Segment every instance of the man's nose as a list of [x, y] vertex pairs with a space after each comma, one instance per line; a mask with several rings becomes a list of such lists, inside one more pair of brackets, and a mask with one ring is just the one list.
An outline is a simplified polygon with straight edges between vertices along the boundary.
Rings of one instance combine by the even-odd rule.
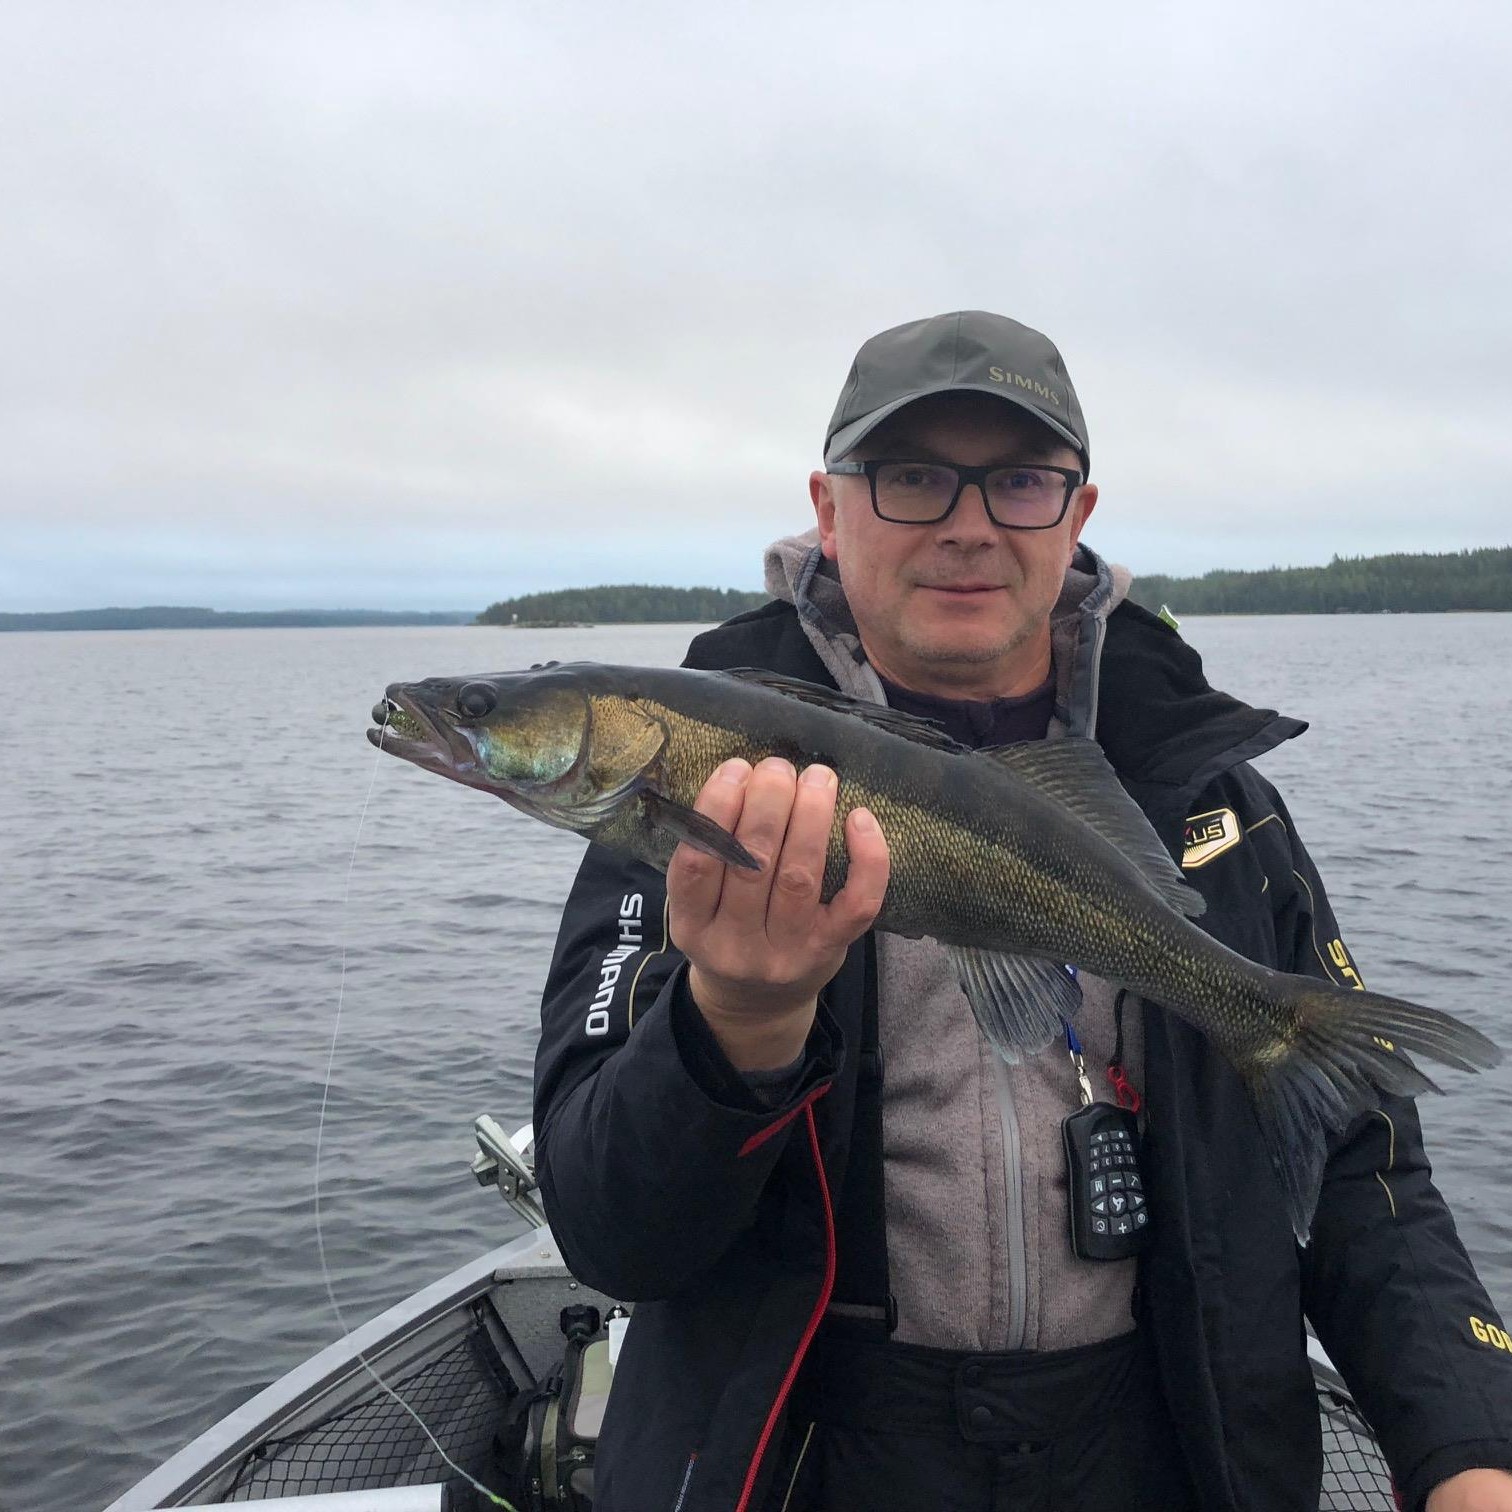
[[984, 486], [977, 481], [965, 485], [953, 509], [941, 526], [942, 539], [979, 541], [984, 539], [995, 541], [1001, 532], [989, 515]]

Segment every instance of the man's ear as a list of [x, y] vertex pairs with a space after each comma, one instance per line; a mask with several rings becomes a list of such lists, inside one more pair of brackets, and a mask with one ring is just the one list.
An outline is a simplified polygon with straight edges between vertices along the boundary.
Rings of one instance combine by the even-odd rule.
[[1098, 487], [1092, 484], [1085, 484], [1080, 487], [1073, 498], [1070, 511], [1072, 527], [1070, 536], [1068, 552], [1068, 562], [1074, 554], [1083, 528], [1095, 509], [1098, 498]]
[[829, 560], [837, 560], [835, 529], [836, 508], [830, 475], [822, 471], [815, 471], [810, 476], [809, 484], [811, 499], [815, 510], [822, 554]]

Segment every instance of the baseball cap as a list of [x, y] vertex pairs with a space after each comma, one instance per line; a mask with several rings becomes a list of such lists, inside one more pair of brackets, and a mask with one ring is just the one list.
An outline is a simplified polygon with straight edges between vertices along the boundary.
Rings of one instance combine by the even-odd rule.
[[824, 457], [827, 464], [844, 458], [882, 421], [916, 399], [947, 392], [970, 391], [995, 395], [1032, 415], [1073, 447], [1081, 456], [1084, 472], [1090, 469], [1090, 455], [1085, 421], [1060, 352], [1046, 336], [1010, 318], [983, 311], [958, 311], [900, 325], [869, 338], [858, 351], [826, 433]]

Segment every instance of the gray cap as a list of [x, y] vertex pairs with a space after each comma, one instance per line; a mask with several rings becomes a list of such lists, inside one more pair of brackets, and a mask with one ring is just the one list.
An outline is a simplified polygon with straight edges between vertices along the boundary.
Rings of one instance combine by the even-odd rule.
[[827, 464], [844, 458], [884, 419], [916, 399], [945, 392], [970, 391], [993, 394], [1028, 412], [1079, 451], [1085, 472], [1091, 465], [1085, 420], [1059, 351], [1044, 335], [1006, 317], [982, 311], [961, 311], [910, 322], [875, 335], [860, 347], [827, 430], [824, 456]]

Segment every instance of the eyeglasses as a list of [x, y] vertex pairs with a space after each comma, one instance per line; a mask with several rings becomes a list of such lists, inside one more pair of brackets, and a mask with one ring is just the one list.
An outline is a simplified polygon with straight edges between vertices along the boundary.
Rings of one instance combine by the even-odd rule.
[[916, 461], [876, 460], [861, 462], [837, 462], [827, 467], [830, 474], [868, 477], [873, 508], [878, 518], [895, 523], [936, 524], [951, 514], [966, 488], [974, 483], [982, 493], [989, 518], [1001, 528], [1039, 530], [1055, 527], [1064, 517], [1075, 489], [1083, 483], [1080, 471], [1034, 463], [973, 467]]

